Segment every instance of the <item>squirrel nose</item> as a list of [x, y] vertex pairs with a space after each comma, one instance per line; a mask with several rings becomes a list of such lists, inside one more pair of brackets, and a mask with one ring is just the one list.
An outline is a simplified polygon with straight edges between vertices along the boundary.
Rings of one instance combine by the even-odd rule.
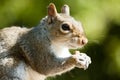
[[82, 46], [83, 45], [86, 45], [88, 43], [88, 39], [87, 38], [83, 38], [81, 41]]

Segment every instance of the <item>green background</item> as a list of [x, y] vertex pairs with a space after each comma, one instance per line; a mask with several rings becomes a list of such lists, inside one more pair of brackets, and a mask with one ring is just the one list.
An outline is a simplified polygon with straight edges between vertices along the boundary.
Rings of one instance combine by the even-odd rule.
[[52, 78], [48, 78], [48, 80], [120, 80], [120, 0], [0, 0], [0, 28], [2, 28], [11, 26], [15, 25], [13, 26], [29, 27], [36, 26], [43, 17], [47, 15], [47, 7], [52, 1], [56, 6], [59, 13], [62, 5], [67, 4], [70, 6], [71, 14], [74, 18], [81, 21], [83, 25], [87, 36], [89, 40], [89, 42], [81, 51], [86, 53], [91, 57], [92, 61], [92, 63], [87, 70], [80, 69], [76, 68], [75, 69], [71, 71], [56, 77]]

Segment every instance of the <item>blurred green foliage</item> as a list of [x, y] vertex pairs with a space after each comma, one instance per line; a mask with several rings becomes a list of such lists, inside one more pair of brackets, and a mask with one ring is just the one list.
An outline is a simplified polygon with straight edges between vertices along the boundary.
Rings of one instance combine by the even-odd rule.
[[71, 10], [71, 15], [82, 22], [87, 36], [89, 40], [89, 41], [88, 45], [84, 47], [85, 48], [80, 51], [82, 52], [86, 52], [92, 59], [92, 63], [86, 71], [83, 71], [85, 70], [75, 68], [75, 69], [62, 75], [54, 77], [55, 78], [48, 78], [48, 80], [120, 80], [120, 0], [0, 0], [0, 28], [4, 28], [4, 27], [16, 25], [17, 26], [25, 26], [29, 27], [36, 26], [43, 17], [47, 15], [47, 7], [51, 2], [55, 3], [56, 6], [58, 10], [59, 13], [60, 11], [60, 9], [63, 4], [67, 4], [70, 6]]

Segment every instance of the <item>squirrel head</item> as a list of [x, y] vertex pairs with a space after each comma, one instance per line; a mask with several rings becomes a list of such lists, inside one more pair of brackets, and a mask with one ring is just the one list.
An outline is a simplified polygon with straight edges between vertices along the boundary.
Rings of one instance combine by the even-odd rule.
[[48, 7], [47, 25], [48, 29], [50, 33], [50, 38], [52, 43], [57, 45], [61, 45], [69, 48], [69, 49], [73, 48], [71, 49], [75, 48], [79, 48], [83, 47], [86, 43], [87, 44], [88, 41], [85, 35], [81, 22], [78, 21], [74, 19], [74, 18], [70, 16], [70, 10], [68, 5], [64, 5], [61, 9], [61, 13], [58, 13], [56, 8], [54, 4], [52, 3], [50, 3]]

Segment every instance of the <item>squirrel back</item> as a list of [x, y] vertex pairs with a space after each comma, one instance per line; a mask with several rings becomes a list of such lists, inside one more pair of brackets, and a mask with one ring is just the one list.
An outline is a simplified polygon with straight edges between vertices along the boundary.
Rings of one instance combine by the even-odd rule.
[[[72, 55], [69, 51], [69, 49], [74, 49], [83, 47], [88, 41], [86, 37], [82, 26], [80, 22], [76, 21], [73, 17], [70, 16], [69, 9], [68, 5], [64, 5], [61, 10], [61, 13], [57, 13], [56, 7], [52, 2], [48, 7], [48, 15], [44, 18], [41, 21], [36, 27], [30, 28], [26, 28], [14, 27], [2, 29], [0, 32], [0, 62], [1, 62], [0, 66], [0, 70], [3, 68], [4, 70], [0, 71], [0, 78], [0, 80], [6, 80], [19, 78], [21, 80], [43, 80], [47, 77], [52, 76], [59, 74], [61, 74], [74, 68], [75, 67], [83, 68], [86, 69], [91, 62], [90, 58], [85, 54], [77, 52], [76, 53]], [[8, 71], [6, 71], [7, 68]], [[3, 74], [1, 74], [1, 73], [5, 73]]]

